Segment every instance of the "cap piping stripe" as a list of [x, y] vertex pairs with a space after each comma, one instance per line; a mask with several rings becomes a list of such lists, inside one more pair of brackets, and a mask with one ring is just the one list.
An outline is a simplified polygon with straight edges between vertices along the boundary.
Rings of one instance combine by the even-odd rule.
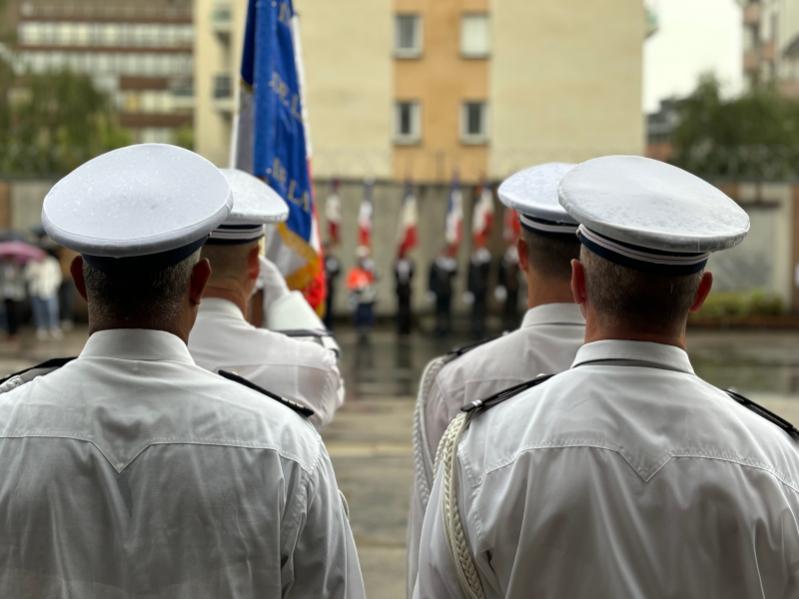
[[607, 250], [631, 259], [654, 264], [679, 266], [684, 265], [692, 265], [705, 262], [709, 259], [709, 253], [667, 253], [636, 246], [618, 243], [592, 231], [580, 224], [578, 235]]
[[575, 223], [567, 223], [538, 219], [519, 212], [520, 223], [531, 229], [548, 233], [569, 234], [574, 234], [579, 226]]

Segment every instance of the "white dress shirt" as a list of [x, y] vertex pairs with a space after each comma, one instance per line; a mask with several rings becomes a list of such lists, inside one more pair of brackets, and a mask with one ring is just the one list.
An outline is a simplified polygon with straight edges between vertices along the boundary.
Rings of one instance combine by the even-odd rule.
[[[727, 394], [695, 376], [686, 352], [673, 346], [633, 341], [599, 341], [580, 348], [572, 369], [473, 417], [457, 449], [457, 496], [467, 541], [487, 597], [592, 599], [640, 597], [773, 599], [799, 597], [799, 452], [793, 440], [780, 428], [731, 399]], [[441, 476], [438, 472], [424, 523], [415, 597], [461, 597], [444, 531], [441, 506]]]
[[115, 599], [249, 599], [259, 597], [363, 597], [363, 586], [355, 546], [330, 461], [319, 435], [308, 422], [283, 405], [241, 385], [226, 380], [195, 365], [182, 340], [167, 332], [129, 329], [94, 332], [77, 360], [0, 396], [0, 597]]
[[319, 429], [332, 421], [336, 410], [344, 401], [344, 383], [338, 368], [335, 353], [312, 342], [293, 339], [283, 334], [252, 326], [233, 302], [217, 298], [204, 298], [200, 305], [197, 319], [190, 335], [188, 347], [197, 364], [212, 371], [225, 370], [232, 371], [269, 391], [313, 409], [315, 413], [311, 420]]
[[[572, 303], [557, 303], [538, 306], [528, 310], [519, 329], [473, 349], [444, 366], [436, 377], [423, 405], [424, 428], [428, 447], [426, 454], [434, 457], [440, 440], [449, 423], [462, 407], [472, 401], [486, 398], [500, 391], [534, 378], [540, 374], [553, 374], [568, 369], [584, 340], [585, 322], [577, 305]], [[426, 504], [416, 481], [425, 474], [418, 471], [414, 477], [408, 521], [407, 588], [412, 590], [418, 563], [418, 547]], [[426, 464], [426, 470], [432, 473], [432, 464]]]

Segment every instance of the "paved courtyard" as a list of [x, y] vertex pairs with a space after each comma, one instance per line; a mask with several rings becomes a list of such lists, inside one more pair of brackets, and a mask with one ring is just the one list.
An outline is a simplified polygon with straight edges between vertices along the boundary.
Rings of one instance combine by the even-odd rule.
[[[352, 525], [358, 545], [369, 597], [376, 599], [394, 599], [404, 595], [405, 521], [411, 474], [410, 438], [411, 416], [417, 381], [426, 362], [449, 347], [467, 341], [459, 337], [441, 341], [420, 333], [401, 341], [389, 330], [376, 331], [369, 343], [360, 343], [351, 330], [343, 330], [337, 334], [343, 349], [342, 367], [347, 381], [347, 401], [324, 435], [336, 469], [340, 486], [349, 501]], [[690, 352], [697, 372], [718, 386], [734, 387], [794, 422], [799, 424], [799, 332], [716, 332], [692, 331]], [[76, 355], [85, 340], [85, 330], [71, 331], [62, 341], [37, 342], [27, 335], [20, 346], [13, 347], [0, 342], [0, 372], [10, 372], [54, 356]]]

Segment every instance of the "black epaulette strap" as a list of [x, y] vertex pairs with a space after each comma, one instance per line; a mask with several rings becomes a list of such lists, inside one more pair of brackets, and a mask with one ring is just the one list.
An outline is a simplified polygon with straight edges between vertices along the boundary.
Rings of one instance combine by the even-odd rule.
[[533, 379], [503, 390], [487, 398], [480, 400], [476, 400], [461, 408], [461, 412], [469, 413], [478, 410], [482, 411], [498, 404], [526, 390], [534, 387], [548, 380], [554, 376], [553, 374], [542, 374]]
[[296, 412], [306, 419], [311, 417], [316, 413], [312, 409], [291, 400], [282, 397], [265, 389], [254, 383], [234, 373], [227, 371], [219, 370], [218, 374], [227, 379], [242, 385], [269, 397], [274, 400], [282, 404]]
[[478, 341], [455, 348], [449, 351], [445, 356], [445, 361], [450, 362], [476, 348], [491, 342], [502, 337], [508, 333], [504, 331], [501, 335], [482, 339]]
[[788, 421], [764, 407], [760, 405], [731, 389], [727, 389], [726, 392], [730, 397], [743, 406], [759, 415], [777, 426], [786, 432], [793, 439], [799, 441], [799, 430], [792, 424]]
[[9, 391], [36, 378], [50, 373], [60, 368], [75, 359], [76, 356], [69, 357], [53, 358], [41, 363], [22, 370], [6, 376], [0, 379], [0, 394]]

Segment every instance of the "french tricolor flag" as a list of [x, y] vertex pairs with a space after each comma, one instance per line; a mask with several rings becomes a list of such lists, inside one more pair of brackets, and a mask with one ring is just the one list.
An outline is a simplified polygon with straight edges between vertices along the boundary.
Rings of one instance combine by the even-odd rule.
[[445, 225], [445, 239], [452, 253], [457, 252], [459, 245], [462, 240], [463, 230], [463, 210], [462, 205], [463, 197], [459, 179], [456, 173], [451, 185], [448, 202]]
[[481, 183], [478, 189], [478, 196], [473, 210], [472, 227], [472, 234], [475, 247], [485, 247], [490, 237], [493, 222], [494, 210], [493, 195], [490, 186]]
[[508, 244], [515, 244], [519, 237], [521, 232], [521, 225], [518, 213], [514, 210], [508, 207], [506, 207], [504, 211], [503, 222], [503, 240]]
[[413, 183], [409, 180], [405, 184], [399, 222], [399, 228], [398, 232], [399, 244], [398, 253], [401, 257], [405, 255], [416, 246], [418, 240], [417, 235], [418, 211], [416, 198], [413, 192]]
[[360, 207], [358, 217], [358, 241], [359, 245], [369, 248], [371, 247], [371, 240], [373, 213], [373, 203], [372, 199], [373, 185], [373, 181], [365, 181], [364, 186], [364, 195]]
[[341, 211], [341, 204], [339, 194], [339, 180], [333, 180], [331, 187], [331, 191], [325, 202], [325, 209], [328, 231], [328, 239], [332, 244], [337, 245], [340, 241]]

